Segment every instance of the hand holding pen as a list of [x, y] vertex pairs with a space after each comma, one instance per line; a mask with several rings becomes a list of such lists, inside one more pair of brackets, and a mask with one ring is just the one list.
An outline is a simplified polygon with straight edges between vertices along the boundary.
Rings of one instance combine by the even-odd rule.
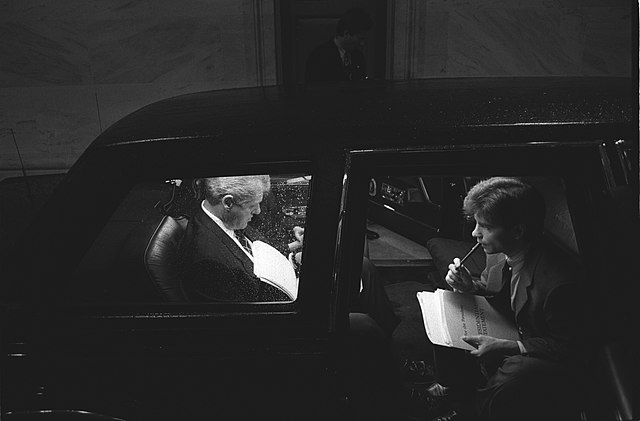
[[453, 263], [448, 266], [449, 270], [445, 278], [448, 285], [452, 287], [455, 292], [466, 293], [471, 292], [474, 287], [470, 272], [463, 264], [479, 246], [481, 243], [476, 243], [473, 247], [462, 259], [454, 258]]

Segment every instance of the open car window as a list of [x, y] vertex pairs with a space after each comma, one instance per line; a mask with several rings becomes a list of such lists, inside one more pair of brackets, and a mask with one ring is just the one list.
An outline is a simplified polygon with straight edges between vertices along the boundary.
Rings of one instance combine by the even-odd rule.
[[[500, 167], [489, 165], [500, 153], [478, 150], [454, 152], [424, 151], [356, 151], [351, 154], [343, 207], [341, 238], [341, 253], [346, 256], [350, 251], [359, 248], [373, 265], [397, 318], [396, 325], [391, 335], [394, 347], [403, 359], [428, 359], [432, 354], [432, 346], [428, 340], [417, 294], [421, 292], [452, 289], [445, 280], [449, 266], [455, 258], [463, 258], [477, 242], [472, 233], [476, 222], [463, 214], [463, 200], [471, 188], [482, 180], [498, 176], [519, 178], [539, 190], [545, 202], [544, 234], [570, 261], [587, 270], [591, 267], [588, 257], [592, 250], [585, 241], [584, 211], [589, 196], [585, 186], [596, 186], [590, 172], [571, 172], [562, 165], [563, 151], [553, 150], [553, 156], [546, 148], [537, 146], [525, 151], [507, 151], [512, 163]], [[341, 275], [349, 278], [350, 309], [356, 308], [361, 292], [357, 281], [363, 272], [355, 262], [349, 267], [343, 266]], [[489, 253], [478, 247], [465, 263], [474, 279], [479, 279], [486, 266]], [[592, 285], [594, 278], [593, 271], [579, 281], [586, 286]], [[586, 152], [567, 149], [566, 154]]]
[[[448, 266], [455, 257], [463, 258], [476, 242], [472, 234], [475, 224], [473, 220], [465, 217], [462, 211], [462, 200], [471, 187], [489, 176], [467, 175], [429, 175], [404, 174], [394, 171], [387, 174], [375, 174], [369, 179], [366, 209], [366, 229], [364, 253], [381, 274], [390, 295], [399, 292], [410, 285], [398, 286], [407, 281], [414, 283], [414, 287], [427, 289], [448, 288], [444, 280]], [[536, 188], [543, 196], [546, 207], [544, 235], [572, 256], [579, 259], [579, 251], [571, 215], [568, 206], [565, 180], [558, 176], [517, 176]], [[482, 249], [477, 249], [469, 258], [466, 264], [474, 276], [479, 277], [485, 266], [485, 254]]]
[[[472, 240], [470, 233], [473, 227], [462, 216], [462, 200], [470, 188], [481, 180], [490, 177], [472, 175], [452, 176], [448, 175], [436, 176], [407, 175], [391, 174], [372, 177], [369, 184], [369, 194], [368, 213], [369, 223], [375, 225], [382, 223], [393, 228], [398, 233], [421, 243], [433, 237], [443, 237]], [[566, 248], [577, 254], [578, 248], [566, 199], [566, 187], [563, 179], [557, 176], [517, 176], [534, 187], [544, 196], [546, 206], [545, 231]], [[413, 258], [407, 254], [406, 259]], [[410, 251], [412, 246], [406, 246]]]
[[[137, 183], [126, 195], [76, 267], [66, 294], [67, 300], [73, 303], [116, 303], [291, 302], [297, 299], [302, 256], [307, 205], [309, 200], [311, 176], [307, 174], [267, 174], [259, 176], [228, 176], [220, 178], [153, 180]], [[241, 189], [231, 195], [227, 208], [213, 196], [220, 194], [207, 193], [207, 180], [230, 180], [237, 184], [218, 186], [218, 193], [224, 189]], [[255, 193], [250, 187], [256, 180], [262, 192], [252, 201], [248, 195]]]
[[[420, 176], [394, 173], [387, 175], [375, 176], [370, 179], [367, 209], [367, 242], [365, 250], [372, 262], [391, 275], [387, 277], [395, 282], [399, 279], [423, 282], [434, 287], [446, 288], [444, 281], [448, 266], [456, 256], [462, 259], [476, 242], [471, 233], [475, 223], [462, 215], [462, 200], [471, 187], [488, 176], [465, 175], [461, 176], [439, 175]], [[546, 211], [544, 234], [576, 258], [579, 252], [570, 212], [567, 203], [565, 182], [560, 176], [519, 176], [519, 178], [535, 187], [545, 199]], [[466, 264], [475, 276], [479, 276], [484, 266], [485, 253], [479, 248], [470, 257]]]

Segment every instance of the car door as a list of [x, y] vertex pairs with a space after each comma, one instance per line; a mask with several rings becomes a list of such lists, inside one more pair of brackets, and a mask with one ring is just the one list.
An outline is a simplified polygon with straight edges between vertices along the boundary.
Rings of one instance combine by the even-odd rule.
[[[432, 361], [433, 347], [428, 341], [416, 296], [417, 292], [448, 288], [444, 280], [447, 265], [470, 250], [474, 242], [470, 232], [474, 227], [463, 218], [461, 207], [465, 193], [476, 181], [494, 176], [513, 176], [525, 179], [541, 191], [547, 203], [546, 233], [581, 260], [588, 274], [582, 281], [582, 288], [586, 293], [584, 306], [591, 333], [590, 362], [592, 370], [586, 370], [583, 384], [606, 384], [607, 394], [610, 398], [629, 396], [606, 372], [598, 362], [608, 344], [620, 341], [621, 337], [614, 334], [621, 320], [630, 320], [633, 316], [625, 302], [633, 283], [633, 275], [618, 271], [614, 262], [622, 255], [630, 257], [629, 247], [634, 241], [627, 231], [638, 224], [630, 201], [624, 201], [622, 191], [633, 194], [635, 184], [623, 175], [633, 167], [627, 159], [618, 159], [626, 143], [615, 138], [605, 141], [591, 140], [587, 136], [583, 142], [480, 143], [469, 137], [469, 142], [439, 147], [447, 139], [432, 139], [433, 146], [418, 148], [353, 150], [349, 153], [342, 204], [339, 261], [348, 261], [347, 256], [368, 248], [372, 260], [386, 275], [386, 291], [402, 319], [391, 338], [400, 358]], [[581, 412], [595, 414], [613, 410], [597, 406], [584, 389], [580, 405], [569, 409], [577, 414]], [[340, 275], [351, 279], [361, 269], [355, 264], [340, 266]], [[430, 181], [426, 185], [444, 185], [455, 190], [457, 194], [435, 194], [437, 190], [425, 188], [424, 180]], [[467, 265], [479, 275], [484, 265], [484, 257], [477, 254]], [[433, 217], [434, 204], [439, 209], [441, 220], [452, 220], [453, 224], [437, 226]], [[357, 282], [348, 288], [353, 303], [358, 293]], [[376, 231], [380, 236], [366, 239], [365, 230]]]
[[[9, 272], [15, 289], [4, 297], [2, 395], [2, 411], [10, 413], [37, 409], [86, 411], [126, 419], [323, 419], [346, 416], [345, 392], [339, 371], [341, 359], [348, 358], [339, 344], [348, 324], [337, 312], [334, 269], [336, 225], [341, 173], [322, 173], [311, 159], [258, 162], [250, 155], [237, 160], [216, 156], [214, 146], [183, 140], [169, 144], [138, 144], [91, 150], [73, 168], [24, 239]], [[255, 228], [265, 230], [266, 242], [281, 254], [280, 259], [289, 265], [288, 243], [295, 241], [293, 226], [305, 227], [304, 262], [295, 268], [298, 280], [297, 294], [288, 301], [185, 302], [169, 298], [152, 273], [172, 270], [166, 248], [180, 246], [180, 238], [160, 238], [162, 233], [171, 236], [188, 226], [194, 210], [201, 212], [203, 198], [190, 188], [195, 179], [223, 176], [243, 176], [268, 173], [271, 177], [271, 192], [263, 199], [261, 218], [255, 218]], [[149, 268], [148, 259], [162, 240], [164, 258], [159, 260], [161, 268]]]

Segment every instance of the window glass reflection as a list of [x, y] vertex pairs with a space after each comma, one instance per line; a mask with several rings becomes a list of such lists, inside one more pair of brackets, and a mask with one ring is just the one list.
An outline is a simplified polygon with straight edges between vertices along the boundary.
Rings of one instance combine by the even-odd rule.
[[132, 189], [109, 220], [79, 264], [72, 278], [67, 296], [71, 302], [272, 302], [294, 301], [297, 297], [299, 272], [301, 267], [307, 206], [311, 176], [303, 174], [258, 175], [214, 177], [194, 179], [177, 179], [140, 183]]

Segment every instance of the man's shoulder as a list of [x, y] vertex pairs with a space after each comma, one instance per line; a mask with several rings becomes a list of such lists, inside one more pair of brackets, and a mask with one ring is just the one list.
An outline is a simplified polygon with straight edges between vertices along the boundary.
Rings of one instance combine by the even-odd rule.
[[224, 234], [223, 230], [201, 209], [199, 209], [190, 216], [185, 235], [198, 238], [205, 237], [210, 238], [208, 237], [216, 238], [220, 236], [220, 234]]
[[187, 226], [188, 231], [190, 227], [192, 229], [200, 226], [209, 225], [209, 222], [213, 222], [205, 213], [200, 206], [190, 217]]
[[537, 244], [539, 257], [537, 265], [537, 269], [549, 274], [553, 273], [555, 275], [553, 278], [563, 282], [577, 281], [577, 277], [584, 275], [578, 256], [575, 255], [559, 245], [551, 239], [547, 237], [543, 237]]

